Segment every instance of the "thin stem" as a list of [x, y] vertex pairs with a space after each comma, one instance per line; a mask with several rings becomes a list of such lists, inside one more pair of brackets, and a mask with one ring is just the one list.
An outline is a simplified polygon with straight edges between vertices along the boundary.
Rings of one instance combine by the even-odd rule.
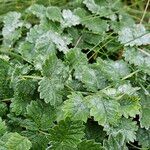
[[128, 75], [121, 79], [124, 80], [125, 80], [131, 77], [135, 74], [141, 70], [137, 70]]
[[139, 48], [140, 51], [150, 57], [150, 53], [147, 52], [142, 49]]
[[143, 21], [148, 7], [149, 6], [150, 0], [148, 0], [144, 11], [143, 15], [141, 19], [140, 23], [141, 25]]
[[44, 77], [36, 76], [32, 76], [28, 75], [30, 76], [20, 76], [23, 78], [28, 78], [33, 79], [42, 80], [43, 78]]
[[4, 99], [0, 101], [4, 102], [10, 102], [12, 98], [8, 98], [10, 99]]
[[134, 145], [130, 143], [128, 144], [135, 148], [141, 150], [148, 150], [148, 148], [141, 148]]

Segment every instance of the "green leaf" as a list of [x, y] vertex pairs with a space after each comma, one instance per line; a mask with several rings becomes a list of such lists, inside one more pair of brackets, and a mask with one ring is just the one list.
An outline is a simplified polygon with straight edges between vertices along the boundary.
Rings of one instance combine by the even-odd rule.
[[132, 119], [121, 118], [117, 124], [113, 125], [108, 125], [104, 127], [104, 130], [107, 131], [108, 134], [111, 135], [115, 136], [119, 133], [122, 133], [124, 140], [128, 141], [126, 142], [132, 141], [130, 142], [134, 142], [134, 141], [136, 138], [136, 132], [138, 129], [137, 124], [136, 126], [136, 122], [132, 121]]
[[43, 76], [50, 78], [59, 78], [65, 80], [67, 78], [68, 74], [68, 67], [65, 66], [61, 60], [57, 58], [56, 54], [52, 53], [53, 54], [50, 54], [48, 58], [45, 62], [42, 69]]
[[118, 100], [120, 101], [118, 101], [120, 104], [120, 110], [122, 115], [127, 118], [130, 116], [130, 117], [134, 117], [139, 114], [140, 114], [140, 107], [141, 109], [139, 98], [140, 97], [134, 96], [129, 97], [131, 96], [125, 96], [122, 98]]
[[[8, 108], [6, 103], [2, 102], [0, 104], [0, 117], [2, 117], [6, 116], [7, 112], [8, 112]], [[6, 98], [6, 100], [7, 100], [7, 99]]]
[[40, 132], [35, 131], [37, 132], [35, 132], [27, 130], [25, 131], [24, 130], [21, 134], [24, 136], [28, 137], [28, 139], [32, 142], [32, 146], [31, 150], [45, 150], [45, 148], [47, 147], [49, 140], [48, 142], [47, 135], [43, 134], [40, 130]]
[[91, 150], [104, 150], [104, 147], [103, 149], [100, 143], [93, 142], [95, 141], [93, 140], [85, 140], [81, 142], [78, 146], [78, 150], [88, 150], [86, 149]]
[[10, 65], [9, 67], [9, 63], [8, 63], [5, 61], [1, 59], [0, 60], [0, 100], [9, 98], [10, 96], [11, 98], [12, 93], [11, 89], [9, 87], [9, 81], [10, 83], [9, 78], [9, 77], [8, 73]]
[[35, 122], [39, 129], [43, 130], [47, 130], [53, 125], [53, 121], [57, 120], [56, 119], [56, 112], [54, 108], [48, 104], [43, 103], [45, 102], [39, 101], [33, 101], [30, 103], [31, 104], [27, 106], [27, 114], [31, 120], [31, 121]]
[[105, 83], [106, 80], [105, 79], [98, 71], [91, 68], [87, 65], [79, 65], [76, 69], [74, 74], [75, 78], [79, 80], [80, 81], [81, 81], [85, 84], [84, 87], [86, 87], [88, 91], [94, 91], [94, 92], [100, 89], [103, 89], [104, 88], [106, 84]]
[[79, 23], [80, 25], [80, 18], [74, 14], [71, 10], [67, 9], [66, 11], [65, 8], [62, 12], [62, 15], [63, 19], [61, 23], [62, 27], [64, 28], [78, 25]]
[[81, 51], [79, 48], [72, 48], [74, 49], [70, 49], [68, 53], [66, 53], [65, 58], [66, 63], [70, 65], [72, 69], [73, 68], [78, 68], [79, 65], [84, 64], [82, 65], [87, 65], [88, 61], [88, 60], [85, 54], [82, 52]]
[[95, 121], [98, 121], [99, 124], [103, 126], [107, 124], [113, 124], [117, 123], [117, 122], [120, 117], [119, 106], [120, 106], [118, 102], [104, 97], [103, 97], [100, 92], [99, 94], [96, 94], [92, 96], [88, 96], [87, 99], [89, 103], [90, 113], [91, 116], [93, 116]]
[[40, 93], [40, 97], [42, 100], [43, 98], [45, 102], [48, 103], [49, 103], [54, 106], [60, 105], [62, 102], [62, 98], [63, 90], [64, 86], [61, 80], [56, 78], [48, 79], [50, 78], [45, 77], [39, 82], [39, 86], [38, 90]]
[[150, 130], [147, 130], [140, 128], [139, 129], [137, 132], [137, 141], [138, 141], [141, 146], [142, 144], [142, 148], [144, 149], [148, 149], [150, 146]]
[[143, 50], [136, 48], [126, 48], [123, 55], [125, 58], [125, 60], [131, 64], [133, 64], [138, 67], [139, 70], [141, 70], [146, 73], [150, 75], [150, 55], [144, 48]]
[[89, 115], [89, 110], [87, 106], [87, 104], [84, 98], [81, 93], [77, 93], [73, 92], [71, 93], [73, 94], [68, 96], [68, 100], [65, 101], [64, 104], [63, 108], [62, 108], [64, 112], [64, 116], [67, 117], [73, 118], [71, 119], [73, 120], [81, 120], [85, 122], [86, 122]]
[[58, 21], [59, 23], [62, 19], [62, 16], [61, 11], [59, 7], [51, 6], [52, 7], [47, 7], [46, 11], [46, 15], [48, 18], [49, 19], [53, 21]]
[[84, 0], [83, 2], [86, 6], [93, 14], [100, 15], [101, 17], [104, 16], [108, 16], [113, 14], [112, 10], [110, 9], [114, 9], [118, 4], [118, 0], [117, 2], [112, 0], [110, 1], [100, 0], [102, 1], [94, 0]]
[[122, 60], [113, 61], [111, 60], [108, 61], [100, 59], [99, 57], [97, 60], [97, 65], [100, 69], [103, 74], [110, 80], [113, 81], [117, 81], [126, 76], [130, 73], [130, 70], [127, 63]]
[[4, 21], [4, 26], [2, 30], [2, 34], [4, 39], [4, 45], [8, 47], [9, 48], [11, 47], [13, 43], [21, 37], [21, 32], [18, 28], [23, 26], [23, 22], [20, 21], [21, 15], [21, 13], [13, 12], [9, 12], [4, 18], [3, 23]]
[[95, 18], [90, 16], [90, 14], [86, 11], [84, 11], [86, 10], [82, 8], [78, 8], [74, 10], [75, 14], [77, 14], [81, 19], [81, 24], [82, 24], [91, 31], [95, 33], [103, 33], [108, 30], [108, 25], [106, 21], [99, 18], [100, 17], [95, 17]]
[[68, 37], [62, 36], [56, 32], [49, 31], [47, 32], [43, 35], [42, 34], [43, 37], [41, 38], [47, 38], [45, 39], [50, 40], [55, 44], [59, 51], [63, 51], [61, 52], [66, 53], [70, 50], [69, 49], [67, 45], [69, 45], [71, 43], [71, 39]]
[[84, 127], [81, 121], [71, 121], [71, 120], [67, 118], [64, 122], [64, 120], [59, 122], [55, 127], [50, 130], [50, 139], [51, 149], [58, 149], [60, 150], [67, 149], [71, 148], [69, 149], [77, 148], [77, 146], [81, 141], [82, 137], [83, 139], [84, 133]]
[[27, 13], [30, 13], [38, 17], [38, 18], [43, 19], [46, 15], [46, 8], [42, 5], [36, 4], [31, 5], [27, 10], [26, 9]]
[[150, 44], [150, 33], [147, 32], [144, 26], [145, 25], [140, 24], [136, 24], [131, 27], [127, 27], [121, 28], [123, 29], [119, 32], [119, 36], [118, 40], [123, 44], [125, 45], [123, 46], [132, 46], [136, 45], [138, 46], [142, 45], [146, 45]]
[[0, 118], [0, 136], [1, 136], [6, 132], [7, 128], [4, 121], [3, 122], [1, 116]]
[[150, 104], [150, 100], [149, 102], [150, 97], [148, 94], [147, 96], [143, 94], [139, 95], [141, 96], [141, 107], [140, 120], [140, 124], [142, 128], [145, 127], [143, 128], [149, 129], [150, 127], [150, 121], [149, 117], [150, 111], [150, 106], [149, 108]]
[[11, 108], [12, 108], [12, 112], [13, 112], [17, 115], [24, 114], [26, 112], [26, 108], [27, 106], [30, 102], [30, 101], [34, 99], [34, 94], [36, 89], [37, 83], [31, 80], [21, 80], [19, 81], [18, 81], [16, 86], [15, 89], [14, 94], [14, 98], [12, 99]]
[[29, 150], [30, 149], [32, 145], [30, 141], [25, 137], [24, 137], [17, 133], [12, 133], [10, 137], [9, 135], [9, 138], [5, 145], [7, 146], [5, 147], [9, 150]]
[[118, 133], [115, 137], [111, 135], [108, 137], [108, 140], [104, 140], [104, 144], [103, 144], [106, 150], [107, 149], [110, 150], [108, 149], [113, 150], [128, 150], [128, 149], [125, 143], [124, 144], [124, 139], [122, 134], [120, 133]]

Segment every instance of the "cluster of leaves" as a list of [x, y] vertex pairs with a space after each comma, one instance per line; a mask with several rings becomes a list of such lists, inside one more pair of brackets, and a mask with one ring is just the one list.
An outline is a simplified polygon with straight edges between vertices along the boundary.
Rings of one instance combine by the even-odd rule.
[[150, 54], [148, 50], [150, 42], [150, 35], [143, 25], [135, 22], [130, 15], [125, 12], [120, 1], [112, 0], [81, 0], [74, 2], [71, 9], [61, 9], [60, 7], [52, 6], [46, 7], [42, 5], [35, 4], [31, 6], [22, 14], [18, 12], [10, 12], [4, 15], [2, 33], [3, 39], [0, 50], [0, 135], [0, 149], [3, 150], [50, 150], [126, 150], [135, 145], [144, 149], [150, 148], [150, 100]]

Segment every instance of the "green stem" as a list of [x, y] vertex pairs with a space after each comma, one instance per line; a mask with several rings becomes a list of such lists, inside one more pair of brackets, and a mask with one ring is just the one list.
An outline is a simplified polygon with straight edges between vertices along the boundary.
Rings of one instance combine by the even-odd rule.
[[137, 70], [128, 75], [121, 79], [124, 80], [125, 80], [131, 77], [135, 74], [139, 72], [141, 70]]
[[42, 80], [44, 78], [40, 76], [32, 76], [28, 75], [26, 76], [21, 76], [22, 78], [26, 78], [33, 79]]

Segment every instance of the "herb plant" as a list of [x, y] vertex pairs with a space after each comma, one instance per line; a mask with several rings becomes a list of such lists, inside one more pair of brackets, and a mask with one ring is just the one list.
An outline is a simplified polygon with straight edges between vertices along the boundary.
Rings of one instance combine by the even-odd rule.
[[150, 54], [149, 50], [150, 38], [150, 34], [143, 24], [136, 21], [124, 10], [121, 2], [117, 0], [80, 0], [75, 2], [69, 7], [65, 8], [53, 6], [47, 6], [36, 4], [32, 5], [22, 13], [13, 11], [3, 16], [2, 39], [0, 50], [0, 150], [81, 150], [116, 150], [139, 149], [148, 150], [150, 147]]

